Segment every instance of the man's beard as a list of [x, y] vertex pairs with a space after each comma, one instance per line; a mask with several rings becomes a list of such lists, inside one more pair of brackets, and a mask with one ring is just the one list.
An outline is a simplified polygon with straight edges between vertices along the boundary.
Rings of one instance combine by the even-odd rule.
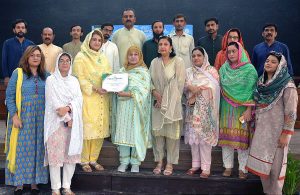
[[25, 33], [21, 32], [16, 33], [14, 34], [19, 38], [23, 38], [25, 35]]
[[154, 32], [153, 33], [153, 38], [155, 39], [159, 39], [160, 36], [163, 36], [164, 33], [162, 32], [158, 34]]
[[104, 39], [108, 40], [110, 37], [110, 35], [106, 34], [104, 34]]

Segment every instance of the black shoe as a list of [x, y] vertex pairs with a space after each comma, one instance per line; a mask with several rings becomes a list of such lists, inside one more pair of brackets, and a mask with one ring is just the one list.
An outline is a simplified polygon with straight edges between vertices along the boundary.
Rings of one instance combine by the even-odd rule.
[[14, 191], [14, 195], [22, 195], [23, 191], [23, 189], [18, 189]]
[[41, 192], [40, 191], [39, 189], [31, 189], [31, 195], [37, 195]]

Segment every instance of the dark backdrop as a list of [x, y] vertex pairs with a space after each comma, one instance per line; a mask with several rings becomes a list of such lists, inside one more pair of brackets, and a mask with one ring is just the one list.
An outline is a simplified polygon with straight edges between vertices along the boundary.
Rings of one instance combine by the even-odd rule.
[[262, 41], [261, 32], [262, 26], [267, 22], [272, 22], [277, 23], [279, 28], [277, 40], [286, 43], [289, 47], [295, 74], [300, 77], [300, 28], [299, 1], [295, 0], [200, 0], [105, 0], [33, 0], [1, 0], [0, 5], [0, 16], [1, 31], [0, 35], [1, 51], [2, 53], [2, 44], [4, 40], [13, 36], [11, 25], [12, 21], [18, 18], [22, 18], [26, 20], [29, 25], [27, 37], [32, 40], [37, 44], [41, 43], [41, 29], [46, 26], [53, 27], [56, 33], [55, 44], [61, 46], [66, 42], [70, 42], [69, 31], [70, 26], [74, 24], [78, 24], [82, 26], [86, 32], [90, 30], [91, 25], [96, 24], [100, 24], [109, 21], [115, 24], [121, 24], [121, 16], [123, 8], [132, 7], [136, 10], [137, 24], [150, 24], [154, 20], [159, 19], [167, 23], [171, 23], [174, 15], [181, 12], [187, 16], [188, 23], [194, 25], [194, 37], [196, 42], [201, 37], [205, 35], [203, 20], [209, 17], [216, 16], [219, 20], [219, 33], [224, 34], [230, 27], [237, 27], [241, 30], [245, 44], [246, 49], [251, 54], [254, 45]]

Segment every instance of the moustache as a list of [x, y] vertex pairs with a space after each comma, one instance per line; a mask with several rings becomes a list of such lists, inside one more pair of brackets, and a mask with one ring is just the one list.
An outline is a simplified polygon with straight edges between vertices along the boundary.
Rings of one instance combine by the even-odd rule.
[[267, 38], [269, 36], [272, 36], [272, 34], [267, 34]]
[[126, 23], [131, 22], [131, 20], [126, 20]]
[[25, 34], [24, 32], [18, 32], [16, 33], [15, 33], [17, 37], [22, 38], [26, 35]]

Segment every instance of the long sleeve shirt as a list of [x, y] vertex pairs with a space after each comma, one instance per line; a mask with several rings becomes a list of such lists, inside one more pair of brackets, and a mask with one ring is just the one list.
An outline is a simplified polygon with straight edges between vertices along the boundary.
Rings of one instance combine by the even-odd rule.
[[27, 47], [34, 44], [31, 40], [26, 39], [21, 43], [20, 44], [19, 40], [15, 37], [8, 39], [3, 43], [2, 56], [2, 76], [5, 77], [11, 77], [12, 73], [18, 66], [19, 61]]
[[222, 40], [223, 37], [221, 35], [217, 35], [215, 39], [212, 39], [211, 36], [206, 36], [199, 39], [197, 43], [197, 46], [199, 46], [203, 47], [206, 51], [208, 55], [210, 64], [211, 65], [213, 66], [216, 58], [217, 53], [221, 50]]
[[102, 52], [103, 52], [106, 57], [107, 57], [111, 67], [112, 67], [112, 72], [114, 73], [118, 73], [120, 68], [119, 55], [118, 48], [115, 43], [111, 42], [112, 41], [107, 41], [107, 42], [103, 44], [100, 50]]
[[147, 40], [144, 44], [142, 49], [144, 61], [149, 69], [149, 66], [150, 68], [151, 62], [152, 60], [157, 57], [158, 51], [158, 43], [153, 39], [149, 39], [151, 40]]
[[258, 73], [258, 76], [261, 76], [263, 73], [264, 68], [264, 64], [266, 60], [267, 56], [270, 51], [274, 51], [282, 53], [285, 57], [287, 61], [288, 69], [290, 75], [293, 76], [293, 69], [289, 52], [289, 48], [285, 44], [278, 41], [275, 41], [272, 45], [268, 46], [269, 45], [265, 42], [263, 42], [261, 43], [256, 45], [253, 50], [251, 62], [255, 66]]
[[63, 50], [62, 48], [57, 46], [53, 44], [51, 44], [47, 45], [43, 43], [44, 44], [40, 44], [39, 46], [41, 49], [45, 57], [45, 68], [49, 73], [53, 73], [55, 69], [56, 61], [58, 55], [63, 52]]

